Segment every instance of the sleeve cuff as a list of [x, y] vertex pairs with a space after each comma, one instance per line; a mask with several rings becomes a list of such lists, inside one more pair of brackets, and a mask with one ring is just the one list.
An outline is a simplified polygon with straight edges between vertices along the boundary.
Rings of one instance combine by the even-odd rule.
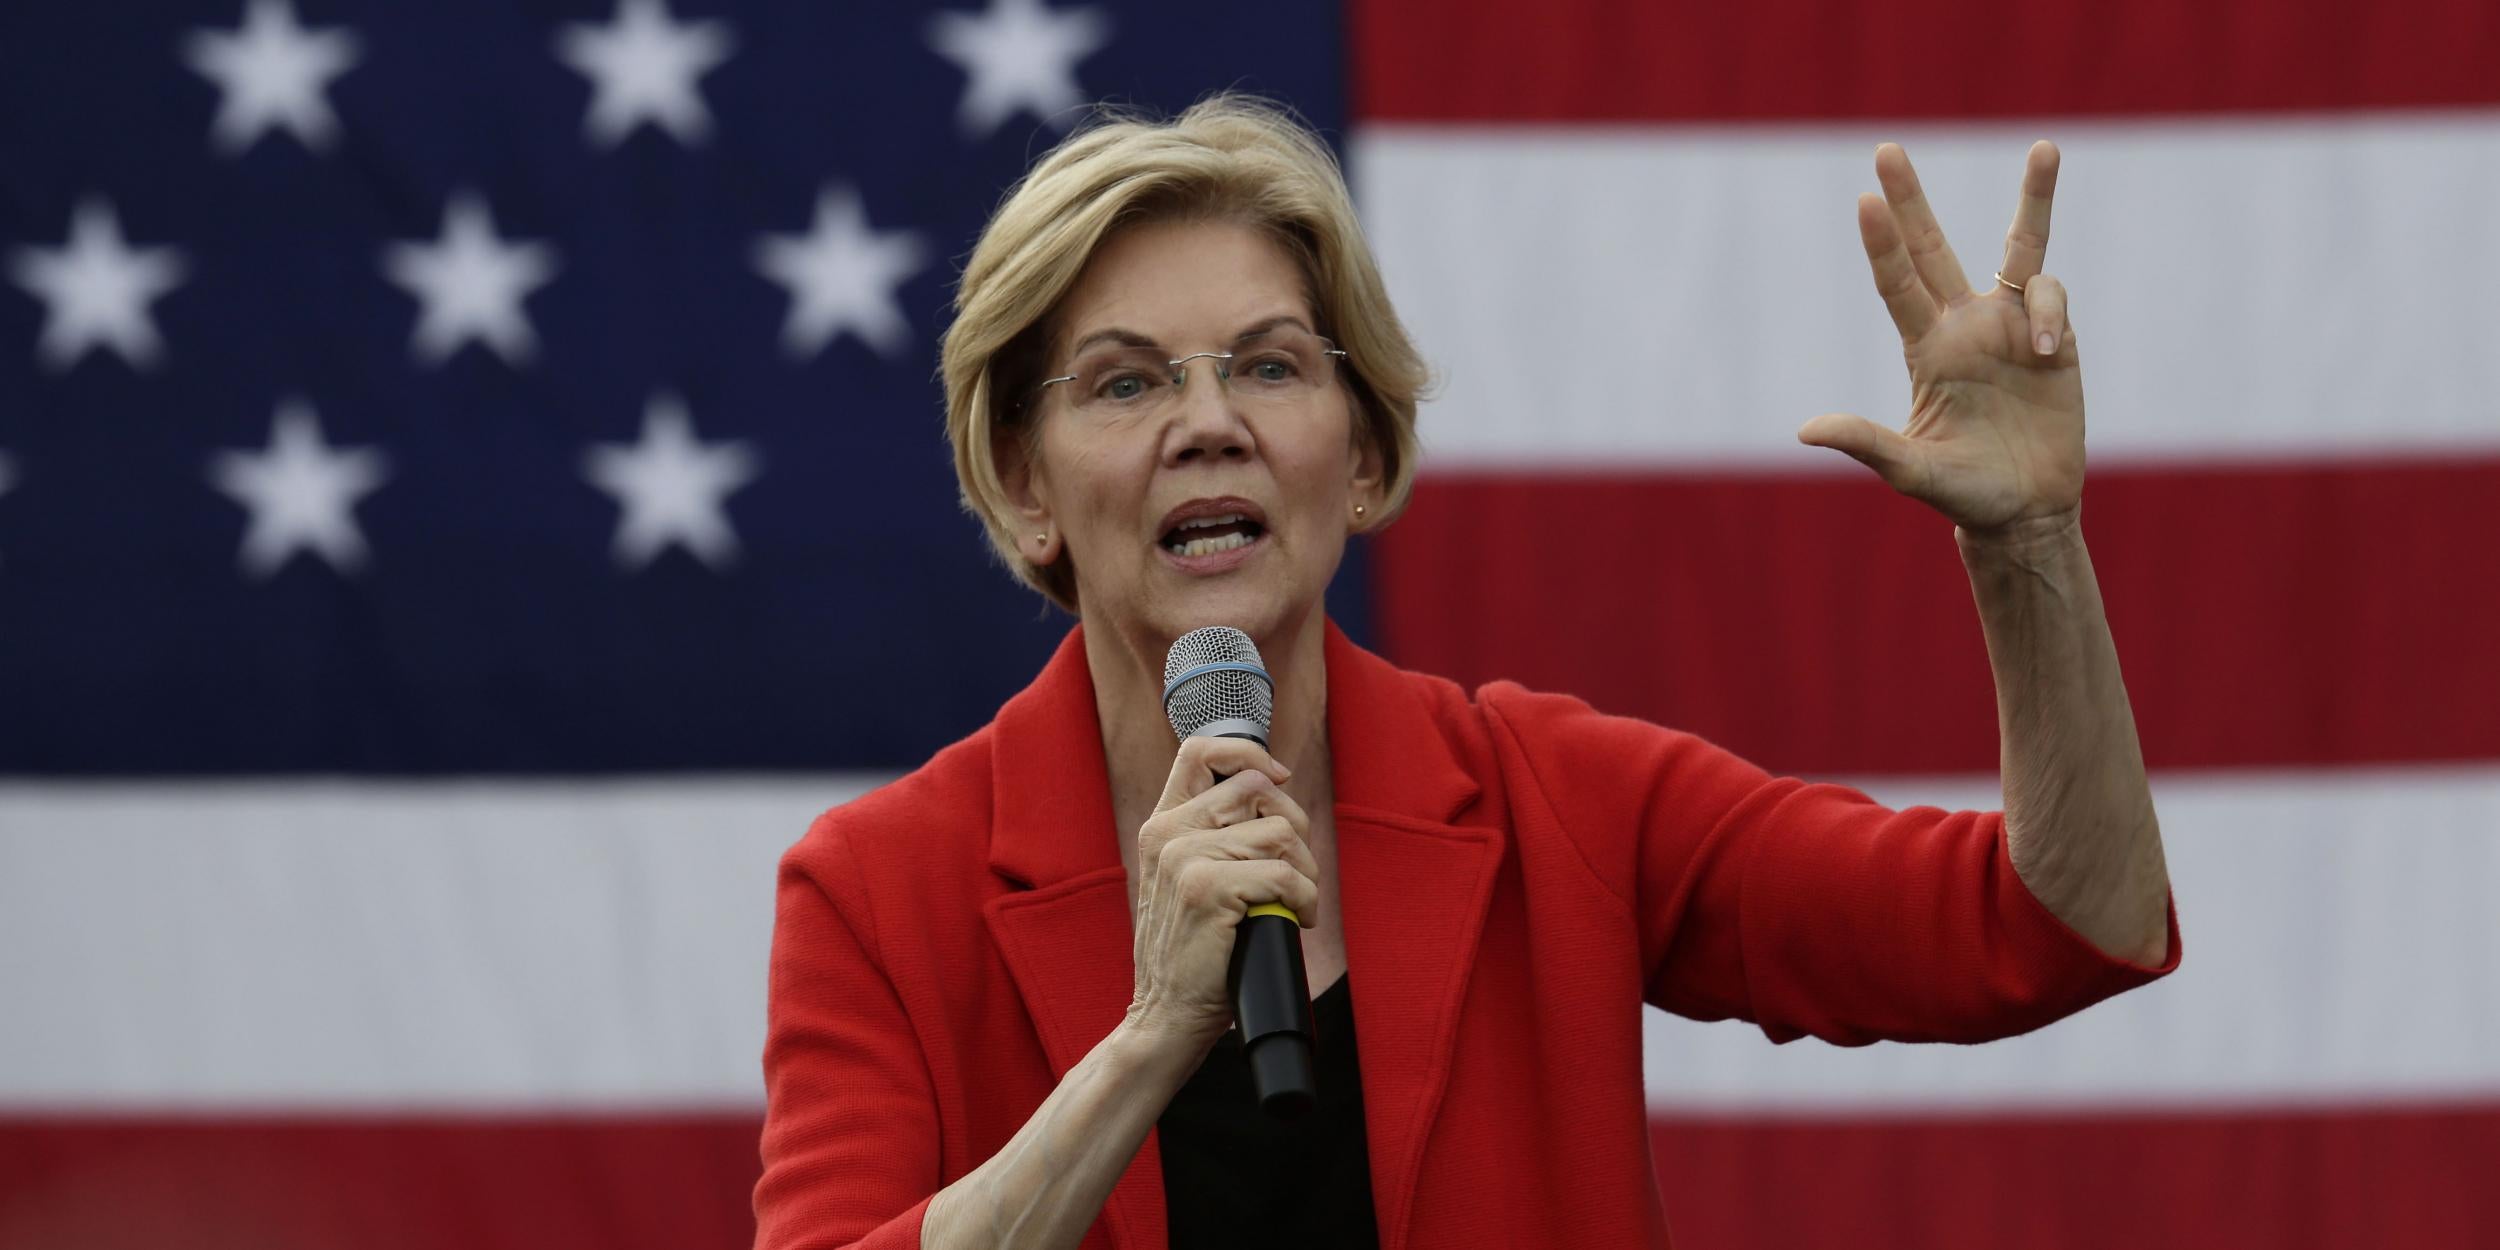
[[2027, 953], [2058, 963], [2086, 968], [2109, 985], [2098, 997], [2163, 977], [2180, 966], [2182, 948], [2173, 889], [2165, 899], [2166, 958], [2156, 966], [2111, 955], [2067, 924], [2038, 899], [2016, 870], [2010, 855], [2010, 835], [2005, 821], [1999, 816], [1996, 854], [2000, 891], [2000, 914], [2005, 916], [2013, 942]]

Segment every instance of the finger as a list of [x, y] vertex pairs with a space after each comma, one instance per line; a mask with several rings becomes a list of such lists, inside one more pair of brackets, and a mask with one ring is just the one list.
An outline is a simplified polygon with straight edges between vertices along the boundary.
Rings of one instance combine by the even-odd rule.
[[1260, 869], [1262, 883], [1266, 888], [1267, 897], [1244, 897], [1252, 909], [1271, 902], [1284, 908], [1301, 928], [1311, 928], [1317, 925], [1320, 903], [1320, 890], [1315, 880], [1301, 871], [1277, 861], [1263, 861], [1274, 866]]
[[1937, 320], [1937, 307], [1918, 278], [1892, 212], [1881, 198], [1868, 192], [1858, 197], [1858, 225], [1877, 289], [1905, 343], [1914, 342], [1925, 335]]
[[2044, 265], [2051, 221], [2051, 208], [2061, 155], [2054, 144], [2042, 139], [2029, 149], [2017, 209], [2007, 237], [2001, 274], [2019, 287], [2041, 272]]
[[1302, 831], [1282, 817], [1270, 816], [1229, 827], [1224, 832], [1234, 835], [1234, 843], [1258, 858], [1270, 858], [1283, 861], [1314, 881], [1318, 878], [1320, 869]]
[[[1220, 831], [1268, 819], [1282, 820], [1298, 840], [1306, 836], [1307, 820], [1300, 807], [1263, 773], [1251, 771], [1238, 774], [1180, 807], [1150, 818], [1146, 826], [1152, 833], [1141, 831], [1139, 863], [1150, 866], [1167, 852], [1159, 848], [1201, 831]], [[1149, 840], [1160, 845], [1150, 850]]]
[[1274, 905], [1284, 908], [1298, 924], [1308, 927], [1316, 923], [1320, 899], [1316, 883], [1291, 866], [1273, 859], [1237, 864], [1209, 861], [1190, 865], [1176, 878], [1175, 888], [1185, 905], [1198, 908], [1221, 908], [1244, 916], [1261, 906]]
[[1236, 773], [1177, 807], [1156, 814], [1147, 821], [1147, 828], [1157, 830], [1165, 839], [1195, 830], [1218, 829], [1282, 811], [1279, 789], [1268, 774], [1252, 769]]
[[1220, 778], [1248, 771], [1262, 772], [1280, 784], [1291, 776], [1289, 771], [1254, 740], [1242, 738], [1193, 736], [1181, 742], [1156, 811], [1171, 810], [1214, 787]]
[[1216, 829], [1260, 817], [1265, 796], [1276, 793], [1276, 785], [1267, 774], [1250, 768], [1229, 777], [1178, 806], [1156, 812], [1145, 821], [1137, 834], [1138, 862], [1141, 875], [1150, 880], [1169, 847], [1183, 837], [1204, 830]]
[[1927, 471], [1924, 454], [1914, 442], [1895, 432], [1853, 415], [1834, 413], [1815, 417], [1798, 430], [1799, 442], [1838, 450], [1867, 465], [1895, 489], [1915, 495]]
[[2033, 349], [2040, 356], [2054, 356], [2066, 339], [2066, 293], [2061, 283], [2051, 275], [2038, 274], [2027, 283], [2024, 299]]
[[1173, 839], [1164, 850], [1162, 861], [1173, 875], [1186, 870], [1187, 864], [1198, 859], [1235, 860], [1272, 859], [1282, 861], [1316, 880], [1320, 872], [1317, 861], [1302, 833], [1283, 818], [1270, 816], [1210, 829], [1201, 829]]
[[1886, 143], [1877, 148], [1876, 169], [1886, 197], [1898, 221], [1905, 244], [1921, 281], [1939, 303], [1948, 303], [1969, 296], [1971, 289], [1963, 269], [1946, 240], [1906, 153], [1898, 144]]

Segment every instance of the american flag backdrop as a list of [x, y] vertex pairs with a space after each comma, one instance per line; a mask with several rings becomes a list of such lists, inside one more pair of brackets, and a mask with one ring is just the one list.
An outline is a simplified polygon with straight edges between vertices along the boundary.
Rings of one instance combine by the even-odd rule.
[[2086, 522], [2160, 805], [2189, 959], [2175, 976], [2038, 1034], [1980, 1048], [1773, 1046], [1747, 1026], [1649, 1017], [1647, 1089], [1665, 1206], [1683, 1247], [2477, 1247], [2500, 1237], [2500, 136], [2500, 11], [2484, 0], [1682, 3], [1365, 0], [1200, 10], [1114, 0], [968, 0], [924, 6], [711, 0], [16, 2], [0, 12], [0, 1249], [741, 1247], [750, 1239], [773, 861], [813, 817], [985, 722], [1067, 628], [995, 567], [956, 501], [933, 369], [954, 272], [1004, 188], [1094, 99], [1173, 109], [1223, 86], [1288, 100], [1339, 146], [1399, 309], [1442, 377], [1413, 510], [1348, 557], [1330, 609], [1392, 660], [1473, 683], [1504, 676], [1702, 733], [1772, 769], [1850, 781], [1891, 802], [1995, 807], [1995, 728], [1986, 657], [1947, 523], [1792, 432], [1817, 412], [1895, 418], [1907, 385], [1851, 221], [1879, 139], [1905, 143], [1967, 265], [1991, 268], [2030, 139], [2065, 150], [2048, 268], [2070, 287], [2092, 421]]

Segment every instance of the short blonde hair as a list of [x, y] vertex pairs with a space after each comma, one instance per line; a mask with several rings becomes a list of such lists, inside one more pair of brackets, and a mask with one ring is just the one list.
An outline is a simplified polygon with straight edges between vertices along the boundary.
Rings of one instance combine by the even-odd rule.
[[1370, 529], [1393, 520], [1409, 499], [1417, 456], [1415, 412], [1429, 381], [1427, 368], [1393, 311], [1332, 151], [1287, 108], [1255, 97], [1226, 93], [1207, 98], [1166, 123], [1108, 106], [1051, 151], [1014, 186], [985, 228], [962, 275], [941, 354], [948, 430], [964, 506], [984, 523], [993, 549], [1015, 576], [1073, 614], [1078, 610], [1072, 561], [1065, 557], [1044, 568], [1025, 558], [995, 452], [998, 438], [1016, 436], [1032, 451], [1035, 431], [1020, 404], [1039, 381], [1057, 331], [1051, 316], [1101, 244], [1119, 226], [1157, 219], [1232, 219], [1270, 232], [1299, 265], [1321, 332], [1349, 353], [1344, 376], [1356, 401], [1356, 436], [1379, 450], [1386, 489]]

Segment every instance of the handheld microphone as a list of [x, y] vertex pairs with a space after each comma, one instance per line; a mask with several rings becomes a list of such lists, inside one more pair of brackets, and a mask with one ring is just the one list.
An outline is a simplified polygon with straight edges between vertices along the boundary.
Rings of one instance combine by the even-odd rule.
[[[1228, 986], [1259, 1104], [1272, 1117], [1290, 1120], [1306, 1115], [1316, 1101], [1316, 1085], [1311, 1040], [1314, 1032], [1297, 914], [1280, 904], [1261, 904], [1250, 908], [1237, 933], [1228, 971]], [[1164, 706], [1177, 737], [1218, 736], [1249, 738], [1266, 748], [1273, 714], [1273, 684], [1251, 639], [1243, 631], [1222, 625], [1193, 630], [1176, 641], [1166, 656]]]

